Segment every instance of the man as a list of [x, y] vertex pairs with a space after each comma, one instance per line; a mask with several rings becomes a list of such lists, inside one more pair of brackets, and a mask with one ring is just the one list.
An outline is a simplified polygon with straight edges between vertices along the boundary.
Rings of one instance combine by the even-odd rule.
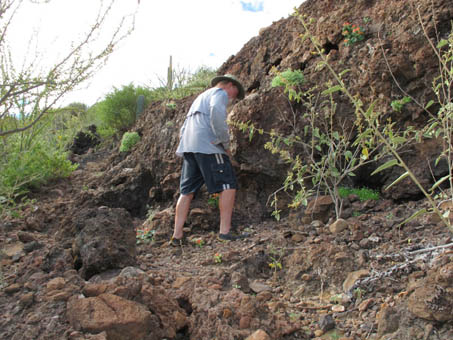
[[230, 241], [244, 237], [230, 234], [231, 220], [237, 187], [237, 183], [233, 168], [230, 147], [230, 139], [227, 122], [227, 105], [235, 99], [243, 99], [245, 94], [244, 88], [235, 76], [228, 74], [227, 75], [214, 77], [211, 82], [212, 87], [199, 95], [192, 104], [180, 132], [180, 141], [175, 154], [183, 158], [182, 171], [180, 181], [180, 196], [177, 202], [174, 230], [170, 243], [172, 245], [181, 245], [183, 238], [183, 227], [187, 217], [192, 199], [205, 182], [209, 194], [219, 193], [220, 227], [218, 239], [225, 241]]

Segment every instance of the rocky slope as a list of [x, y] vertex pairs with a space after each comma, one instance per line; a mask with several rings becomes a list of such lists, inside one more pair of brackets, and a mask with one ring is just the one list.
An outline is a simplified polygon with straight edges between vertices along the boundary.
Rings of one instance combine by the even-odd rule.
[[[206, 192], [202, 192], [194, 203], [185, 229], [189, 244], [181, 248], [168, 247], [165, 242], [171, 234], [175, 200], [177, 196], [180, 160], [175, 157], [179, 129], [193, 97], [176, 102], [176, 107], [158, 103], [149, 107], [133, 127], [143, 138], [131, 153], [120, 153], [115, 150], [100, 150], [73, 157], [81, 166], [70, 178], [52, 183], [33, 194], [37, 201], [18, 218], [1, 221], [0, 334], [1, 339], [296, 339], [453, 339], [453, 242], [451, 233], [432, 215], [421, 216], [402, 227], [400, 222], [427, 205], [415, 186], [407, 182], [382, 195], [379, 201], [361, 201], [352, 195], [345, 201], [345, 220], [334, 221], [332, 204], [327, 197], [320, 197], [315, 210], [285, 211], [281, 222], [270, 219], [269, 194], [280, 187], [286, 172], [285, 165], [264, 150], [265, 137], [258, 136], [251, 141], [240, 131], [233, 129], [234, 156], [241, 166], [237, 171], [240, 186], [234, 218], [236, 228], [250, 232], [250, 239], [225, 244], [216, 240], [218, 217], [215, 209], [208, 205]], [[430, 0], [414, 1], [364, 1], [306, 1], [299, 10], [316, 19], [315, 30], [336, 70], [351, 69], [347, 81], [353, 92], [370, 101], [376, 97], [385, 113], [400, 125], [425, 123], [428, 116], [413, 103], [406, 105], [400, 113], [391, 111], [390, 102], [404, 95], [396, 83], [421, 103], [433, 98], [431, 83], [437, 69], [436, 59], [427, 42], [419, 21], [426, 25], [429, 36], [445, 37], [450, 32], [453, 13], [451, 1]], [[250, 121], [267, 130], [287, 131], [286, 121], [296, 113], [302, 117], [304, 107], [290, 104], [280, 89], [270, 87], [272, 69], [303, 69], [307, 88], [327, 80], [327, 72], [316, 72], [317, 57], [311, 53], [311, 47], [300, 39], [301, 27], [297, 19], [290, 17], [265, 28], [222, 66], [218, 73], [234, 73], [242, 79], [247, 89], [247, 97], [232, 108], [231, 117], [240, 121]], [[434, 182], [429, 167], [439, 149], [436, 142], [415, 145], [406, 158], [426, 186]], [[366, 39], [352, 46], [345, 46], [341, 31], [345, 21], [361, 23], [366, 33]], [[369, 177], [370, 169], [363, 169], [353, 185], [366, 185], [379, 189], [395, 179], [398, 173], [388, 172], [376, 179]], [[350, 103], [339, 95], [339, 116], [347, 120], [354, 112]], [[303, 120], [297, 118], [293, 129], [303, 129]], [[441, 167], [436, 176], [445, 174]]]

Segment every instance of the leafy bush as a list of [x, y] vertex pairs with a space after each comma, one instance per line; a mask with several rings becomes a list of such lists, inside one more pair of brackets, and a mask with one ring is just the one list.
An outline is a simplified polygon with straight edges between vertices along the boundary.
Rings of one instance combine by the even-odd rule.
[[281, 73], [276, 75], [273, 79], [271, 85], [273, 87], [284, 87], [288, 86], [292, 87], [300, 85], [304, 83], [305, 81], [303, 74], [301, 70], [295, 70], [287, 69], [287, 70]]
[[[176, 83], [175, 88], [169, 89], [165, 86], [155, 88], [136, 86], [132, 84], [118, 88], [114, 88], [112, 92], [108, 93], [105, 98], [88, 109], [87, 115], [93, 119], [98, 127], [98, 131], [102, 138], [106, 138], [110, 137], [121, 131], [125, 131], [133, 125], [136, 119], [137, 98], [141, 95], [145, 97], [144, 108], [153, 101], [161, 101], [175, 99], [180, 99], [185, 97], [202, 91], [210, 85], [210, 81], [215, 74], [215, 71], [209, 68], [201, 67], [193, 74], [183, 71], [175, 75]], [[169, 108], [174, 108], [174, 104], [170, 104]]]
[[67, 152], [62, 149], [57, 143], [49, 143], [42, 139], [35, 142], [28, 148], [23, 151], [19, 138], [15, 140], [10, 137], [8, 141], [8, 152], [0, 164], [0, 200], [1, 202], [0, 215], [16, 205], [18, 198], [22, 197], [30, 190], [36, 188], [52, 179], [57, 178], [67, 177], [77, 168], [78, 164], [72, 164], [67, 158]]
[[140, 140], [140, 135], [136, 132], [126, 132], [123, 136], [120, 147], [120, 152], [126, 152], [130, 151], [132, 147], [136, 145]]
[[347, 46], [350, 46], [360, 41], [364, 40], [364, 33], [361, 27], [355, 25], [347, 22], [343, 25], [342, 33], [345, 37], [344, 41]]
[[400, 100], [395, 100], [391, 102], [391, 106], [394, 111], [397, 112], [401, 112], [402, 108], [404, 107], [404, 105], [411, 102], [411, 98], [406, 96]]
[[[77, 164], [73, 164], [67, 159], [68, 153], [67, 146], [71, 143], [75, 135], [81, 128], [84, 122], [81, 118], [85, 115], [85, 110], [81, 105], [77, 106], [68, 106], [68, 107], [49, 111], [47, 115], [40, 120], [31, 128], [25, 131], [2, 137], [0, 143], [0, 216], [9, 209], [14, 208], [29, 190], [36, 188], [50, 180], [56, 178], [67, 177], [77, 168]], [[0, 123], [7, 124], [12, 127], [24, 125], [34, 117], [30, 115], [23, 115], [16, 117], [10, 117], [6, 120], [0, 121]]]
[[301, 99], [301, 92], [299, 86], [305, 83], [305, 79], [303, 74], [301, 70], [294, 70], [288, 69], [280, 73], [273, 69], [272, 72], [276, 74], [271, 83], [272, 87], [284, 87], [284, 93], [288, 93], [288, 98], [291, 100], [296, 100], [298, 103]]
[[118, 132], [126, 130], [135, 122], [136, 116], [136, 110], [137, 100], [140, 95], [145, 96], [145, 107], [155, 96], [152, 89], [141, 87], [135, 87], [132, 83], [119, 89], [114, 88], [112, 92], [106, 95], [105, 99], [93, 106], [89, 111], [90, 115], [97, 117], [101, 122], [99, 129], [100, 134], [106, 136], [112, 135]]

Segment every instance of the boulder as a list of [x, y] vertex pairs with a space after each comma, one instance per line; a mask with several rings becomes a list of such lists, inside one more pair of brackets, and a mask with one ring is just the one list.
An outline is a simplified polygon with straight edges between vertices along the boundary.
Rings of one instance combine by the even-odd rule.
[[72, 246], [75, 268], [79, 270], [82, 277], [87, 280], [97, 274], [113, 269], [120, 269], [135, 264], [136, 242], [136, 237], [134, 227], [130, 215], [125, 209], [119, 208], [114, 208], [100, 207], [83, 210], [73, 218], [73, 223], [76, 230], [76, 236]]
[[108, 294], [102, 294], [97, 297], [83, 298], [74, 297], [69, 300], [67, 306], [67, 316], [71, 326], [75, 329], [90, 333], [100, 333], [106, 331], [108, 340], [127, 340], [131, 339], [140, 340], [149, 339], [149, 335], [155, 327], [159, 325], [157, 318], [153, 317], [151, 312], [143, 305], [133, 301], [127, 300], [118, 296], [106, 293]]

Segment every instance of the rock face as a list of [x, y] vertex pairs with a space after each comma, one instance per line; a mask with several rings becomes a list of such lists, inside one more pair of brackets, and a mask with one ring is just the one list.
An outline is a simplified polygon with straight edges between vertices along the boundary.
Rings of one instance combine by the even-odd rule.
[[135, 263], [135, 233], [129, 213], [125, 210], [120, 208], [113, 209], [105, 207], [101, 207], [82, 211], [74, 217], [73, 221], [76, 232], [76, 236], [72, 246], [74, 261], [76, 269], [80, 269], [81, 276], [87, 280], [94, 275], [112, 269], [119, 269]]

